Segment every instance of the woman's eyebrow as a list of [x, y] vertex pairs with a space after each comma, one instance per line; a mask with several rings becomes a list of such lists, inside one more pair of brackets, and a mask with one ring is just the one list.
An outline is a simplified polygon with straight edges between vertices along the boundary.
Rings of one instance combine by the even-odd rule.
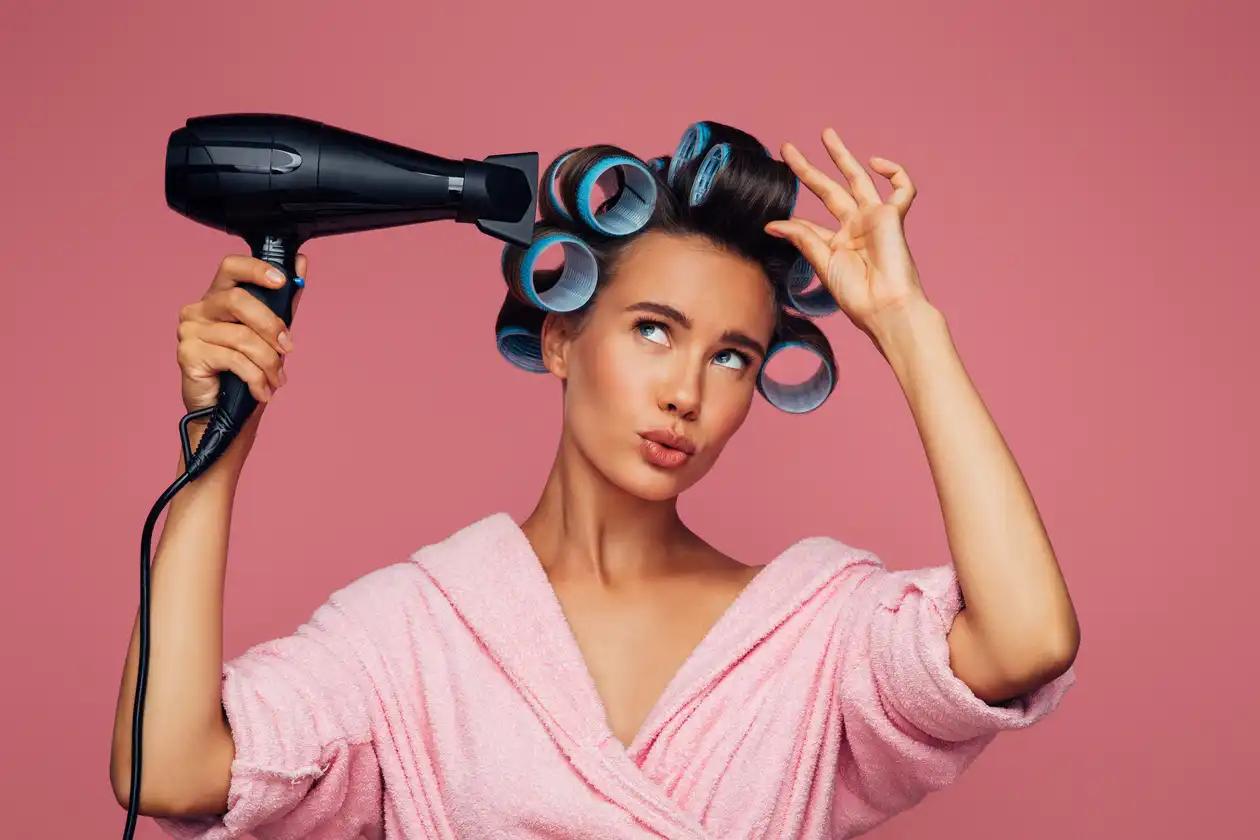
[[720, 338], [720, 343], [729, 343], [739, 345], [754, 352], [764, 359], [768, 351], [760, 343], [743, 332], [727, 330]]
[[[639, 301], [626, 307], [626, 311], [640, 311], [651, 312], [676, 323], [686, 329], [690, 329], [693, 325], [692, 320], [684, 313], [674, 307], [664, 304], [651, 301]], [[727, 330], [720, 338], [721, 342], [739, 345], [756, 353], [764, 358], [767, 352], [763, 345], [745, 333], [735, 330]]]
[[691, 319], [682, 312], [671, 306], [664, 304], [648, 301], [640, 301], [626, 307], [626, 311], [645, 311], [654, 313], [673, 321], [689, 330], [693, 325]]

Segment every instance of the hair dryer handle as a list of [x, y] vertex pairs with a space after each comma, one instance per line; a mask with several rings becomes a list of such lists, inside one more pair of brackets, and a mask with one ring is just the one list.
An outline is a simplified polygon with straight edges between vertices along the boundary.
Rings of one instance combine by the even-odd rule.
[[[213, 416], [189, 466], [190, 473], [194, 478], [204, 472], [226, 450], [257, 406], [257, 401], [250, 392], [247, 384], [231, 371], [222, 371], [220, 375], [220, 391]], [[252, 283], [241, 284], [247, 291], [260, 300], [288, 326], [293, 318], [292, 304], [300, 285], [295, 281], [297, 252], [301, 242], [293, 237], [270, 235], [246, 236], [253, 256], [280, 269], [286, 277], [286, 283], [280, 288], [265, 287]]]

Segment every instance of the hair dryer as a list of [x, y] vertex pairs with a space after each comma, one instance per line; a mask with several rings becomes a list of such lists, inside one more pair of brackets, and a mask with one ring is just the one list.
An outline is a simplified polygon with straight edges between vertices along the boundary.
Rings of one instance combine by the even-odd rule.
[[[244, 238], [254, 257], [276, 265], [289, 280], [283, 288], [273, 290], [246, 283], [245, 288], [290, 324], [297, 249], [310, 238], [445, 219], [475, 223], [481, 231], [526, 248], [533, 237], [539, 157], [533, 152], [457, 162], [302, 118], [261, 113], [195, 117], [170, 135], [166, 158], [165, 188], [168, 206], [193, 220]], [[196, 454], [185, 452], [187, 469], [195, 479], [221, 455], [257, 404], [244, 383], [232, 372], [224, 372], [217, 406]]]
[[[294, 277], [298, 249], [311, 238], [446, 219], [473, 224], [488, 235], [524, 248], [531, 244], [537, 206], [538, 153], [530, 152], [454, 161], [300, 117], [271, 114], [227, 114], [192, 118], [169, 136], [165, 168], [165, 195], [170, 208], [200, 223], [244, 238], [254, 257], [277, 266], [288, 280], [280, 290], [245, 283], [243, 287], [263, 302], [287, 324], [291, 324], [293, 299], [299, 286]], [[142, 728], [149, 653], [149, 571], [151, 535], [161, 511], [182, 487], [206, 471], [227, 449], [257, 405], [246, 384], [230, 371], [221, 373], [218, 405], [184, 415], [180, 425], [186, 471], [157, 500], [147, 519], [142, 540], [139, 656], [132, 729], [130, 800], [124, 838], [133, 837], [140, 797]], [[190, 420], [211, 417], [196, 451], [191, 451], [187, 429]]]

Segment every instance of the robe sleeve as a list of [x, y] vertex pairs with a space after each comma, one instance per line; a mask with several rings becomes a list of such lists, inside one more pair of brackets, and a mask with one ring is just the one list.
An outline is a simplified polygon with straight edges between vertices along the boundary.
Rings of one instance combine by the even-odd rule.
[[964, 602], [953, 565], [906, 572], [891, 572], [868, 555], [869, 562], [854, 565], [851, 573], [861, 578], [848, 593], [853, 608], [842, 610], [844, 660], [837, 689], [848, 753], [841, 765], [841, 783], [849, 792], [840, 798], [856, 824], [877, 822], [912, 806], [929, 793], [953, 783], [1000, 731], [1028, 727], [1055, 709], [1076, 678], [1071, 669], [1048, 684], [1002, 704], [993, 706], [980, 699], [951, 670], [947, 636]]
[[371, 720], [382, 704], [367, 664], [374, 660], [373, 606], [379, 613], [389, 572], [382, 569], [357, 580], [336, 594], [292, 635], [259, 645], [223, 666], [222, 699], [235, 746], [226, 813], [217, 816], [156, 819], [167, 834], [180, 840], [226, 840], [250, 835], [260, 840], [382, 838], [382, 782]]

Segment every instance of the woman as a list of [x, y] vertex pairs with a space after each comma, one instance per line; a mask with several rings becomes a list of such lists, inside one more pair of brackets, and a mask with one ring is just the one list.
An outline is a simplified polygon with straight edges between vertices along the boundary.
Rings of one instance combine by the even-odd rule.
[[[904, 168], [876, 157], [870, 165], [894, 187], [887, 201], [831, 129], [822, 138], [849, 187], [840, 187], [788, 143], [777, 162], [753, 136], [708, 121], [691, 126], [674, 154], [646, 163], [610, 145], [571, 150], [547, 168], [534, 247], [505, 249], [503, 268], [509, 289], [497, 326], [500, 350], [520, 367], [548, 372], [561, 381], [564, 417], [556, 459], [534, 512], [519, 525], [503, 513], [490, 516], [338, 591], [295, 635], [261, 645], [221, 667], [222, 588], [231, 500], [263, 410], [257, 411], [229, 454], [174, 500], [157, 552], [152, 581], [153, 639], [141, 808], [175, 837], [450, 838], [844, 838], [864, 832], [956, 778], [999, 730], [1027, 726], [1054, 708], [1071, 683], [1080, 632], [1057, 561], [1021, 475], [962, 367], [943, 318], [923, 293], [901, 226], [916, 192]], [[751, 566], [718, 552], [680, 522], [676, 497], [706, 474], [743, 421], [756, 392], [789, 413], [816, 408], [835, 385], [832, 350], [807, 317], [838, 309], [874, 341], [902, 386], [924, 442], [945, 517], [953, 563], [909, 573], [887, 571], [874, 555], [829, 538], [804, 539], [765, 565]], [[292, 349], [282, 323], [237, 285], [285, 281], [251, 258], [228, 257], [204, 297], [181, 312], [179, 355], [188, 410], [212, 404], [222, 369], [240, 374], [263, 404], [284, 381], [283, 360]], [[118, 800], [126, 804], [136, 637], [133, 633], [115, 722], [112, 773]], [[766, 358], [788, 346], [805, 346], [820, 358], [819, 374], [799, 388], [766, 377]], [[836, 216], [835, 231], [791, 216], [800, 179]], [[562, 248], [562, 269], [534, 270], [543, 251]], [[593, 211], [596, 185], [613, 194]], [[814, 272], [824, 289], [805, 290]]]

